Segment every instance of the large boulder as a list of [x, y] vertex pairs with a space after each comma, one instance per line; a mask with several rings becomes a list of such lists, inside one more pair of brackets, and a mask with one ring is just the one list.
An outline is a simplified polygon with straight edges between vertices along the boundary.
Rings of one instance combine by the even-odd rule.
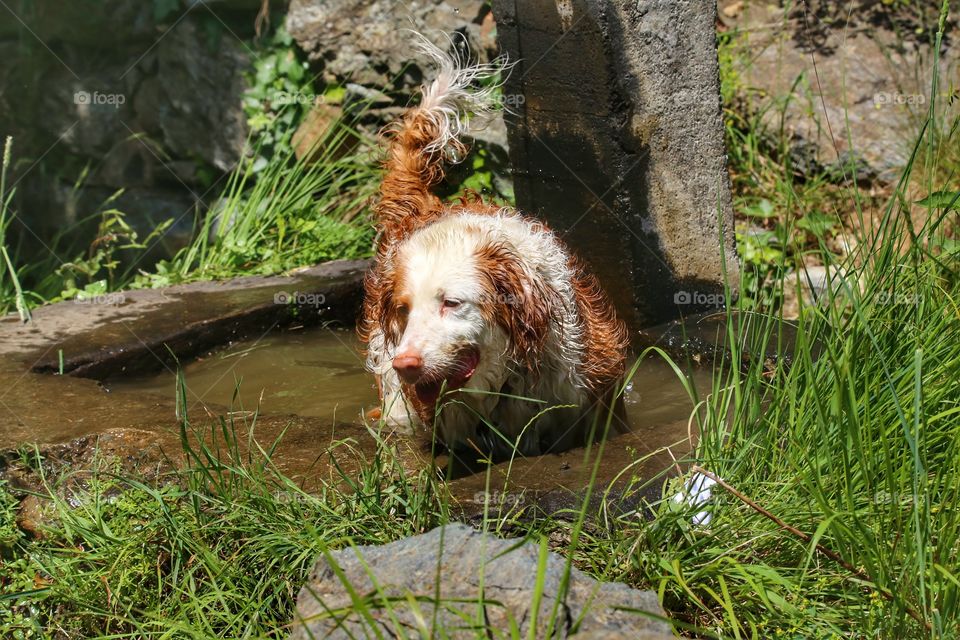
[[481, 53], [495, 48], [492, 33], [489, 4], [480, 0], [415, 0], [398, 4], [389, 0], [292, 0], [286, 20], [286, 28], [312, 61], [322, 64], [325, 80], [333, 82], [346, 80], [374, 87], [385, 87], [400, 79], [402, 84], [416, 86], [421, 81], [425, 60], [415, 50], [411, 29], [421, 32], [435, 43], [446, 49], [450, 43], [443, 40], [456, 31], [466, 36], [472, 51]]
[[[506, 636], [514, 623], [519, 637], [527, 638], [536, 619], [535, 637], [544, 638], [557, 598], [562, 599], [554, 626], [553, 638], [623, 638], [655, 640], [673, 637], [655, 593], [631, 588], [620, 583], [601, 583], [572, 567], [566, 591], [562, 590], [567, 560], [550, 552], [543, 567], [538, 563], [539, 545], [482, 534], [463, 524], [454, 524], [383, 546], [350, 547], [319, 558], [305, 586], [300, 590], [292, 640], [370, 637], [371, 631], [391, 637], [414, 630], [427, 637], [476, 638], [486, 629]], [[366, 616], [354, 611], [353, 593], [361, 596], [376, 595], [367, 601]], [[542, 589], [538, 591], [538, 571], [542, 571]], [[391, 603], [389, 610], [381, 606], [386, 600]], [[408, 604], [417, 601], [416, 610]], [[483, 624], [470, 624], [482, 618]], [[439, 597], [439, 611], [434, 610]]]
[[[928, 109], [934, 55], [929, 32], [916, 25], [903, 25], [889, 2], [849, 12], [839, 4], [816, 11], [803, 5], [790, 9], [777, 3], [724, 1], [726, 26], [737, 31], [734, 61], [736, 75], [748, 104], [763, 105], [765, 121], [772, 132], [783, 128], [790, 141], [797, 170], [826, 169], [846, 178], [894, 182], [908, 161]], [[946, 46], [942, 52], [941, 69], [945, 92], [960, 74], [960, 47]], [[956, 116], [960, 103], [951, 108]]]
[[113, 147], [132, 135], [130, 128], [134, 118], [131, 102], [134, 89], [142, 76], [139, 70], [130, 68], [127, 60], [122, 58], [108, 63], [95, 64], [86, 60], [81, 64], [76, 61], [69, 67], [56, 63], [45, 70], [47, 88], [37, 94], [39, 103], [33, 106], [41, 117], [20, 112], [21, 119], [32, 117], [32, 133], [44, 149], [57, 140], [59, 153], [66, 151], [84, 158], [99, 158], [108, 153]]
[[[96, 212], [110, 196], [123, 188], [125, 194], [111, 204], [128, 215], [128, 221], [144, 235], [166, 217], [179, 222], [158, 245], [164, 252], [146, 257], [142, 266], [179, 248], [191, 235], [194, 209], [207, 186], [211, 168], [228, 173], [243, 155], [248, 132], [242, 101], [247, 85], [244, 76], [250, 67], [245, 45], [232, 36], [212, 38], [201, 29], [203, 22], [182, 7], [175, 7], [173, 26], [161, 25], [150, 3], [134, 8], [127, 2], [81, 0], [63, 9], [42, 0], [21, 13], [26, 26], [45, 37], [44, 44], [31, 38], [19, 43], [0, 42], [0, 50], [11, 63], [0, 68], [0, 137], [11, 135], [15, 138], [15, 158], [35, 158], [38, 164], [16, 163], [13, 179], [19, 183], [14, 209], [34, 233], [22, 233], [22, 226], [14, 225], [12, 233], [21, 235], [26, 248], [50, 243], [49, 238]], [[72, 187], [83, 167], [84, 176], [79, 189]], [[195, 12], [210, 16], [208, 11], [199, 7]]]
[[157, 38], [160, 34], [154, 20], [154, 2], [131, 2], [127, 0], [74, 0], [65, 3], [60, 0], [36, 0], [32, 3], [20, 3], [33, 6], [32, 12], [28, 9], [20, 18], [45, 43], [63, 42], [98, 49], [115, 49], [119, 46], [132, 44], [138, 41]]
[[[246, 88], [244, 76], [250, 65], [248, 54], [236, 39], [228, 37], [219, 39], [214, 49], [193, 22], [182, 21], [158, 45], [158, 78], [161, 90], [160, 102], [152, 105], [157, 112], [156, 117], [163, 132], [166, 147], [176, 155], [188, 157], [194, 154], [223, 171], [231, 171], [243, 154], [247, 133], [246, 118], [242, 108], [242, 97]], [[144, 101], [138, 105], [149, 111], [149, 103]], [[146, 119], [150, 114], [140, 114]]]

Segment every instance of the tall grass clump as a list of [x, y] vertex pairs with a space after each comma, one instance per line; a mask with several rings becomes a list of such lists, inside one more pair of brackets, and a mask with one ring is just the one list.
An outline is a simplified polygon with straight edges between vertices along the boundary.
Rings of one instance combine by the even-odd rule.
[[379, 544], [423, 532], [448, 519], [444, 493], [429, 472], [407, 475], [389, 446], [381, 442], [375, 455], [365, 460], [348, 440], [333, 445], [340, 459], [356, 459], [357, 472], [348, 473], [325, 461], [318, 466], [333, 470], [308, 490], [278, 471], [271, 461], [272, 449], [258, 448], [252, 438], [257, 424], [255, 415], [248, 424], [222, 419], [211, 427], [193, 427], [184, 419], [181, 426], [184, 459], [177, 461], [177, 470], [152, 480], [121, 473], [116, 463], [104, 457], [95, 462], [92, 470], [44, 478], [41, 492], [47, 520], [40, 538], [27, 537], [18, 527], [9, 488], [0, 483], [0, 586], [0, 636], [7, 638], [284, 638], [289, 635], [296, 596], [316, 558], [327, 550], [357, 544]]
[[[960, 277], [960, 256], [943, 239], [956, 231], [960, 192], [941, 182], [943, 152], [958, 145], [956, 116], [943, 112], [935, 76], [931, 89], [930, 111], [908, 167], [878, 220], [867, 226], [855, 186], [848, 194], [853, 221], [861, 230], [859, 247], [841, 263], [823, 246], [820, 250], [831, 279], [821, 300], [802, 305], [798, 321], [753, 312], [729, 313], [726, 338], [731, 357], [716, 367], [713, 387], [700, 400], [693, 417], [699, 427], [700, 442], [684, 466], [694, 466], [683, 481], [669, 482], [665, 500], [652, 506], [658, 515], [651, 523], [638, 523], [636, 511], [611, 520], [580, 553], [605, 575], [658, 589], [667, 610], [705, 636], [741, 638], [796, 637], [926, 638], [960, 636]], [[908, 186], [921, 181], [932, 195], [918, 204], [907, 199]], [[672, 500], [709, 485], [706, 504]], [[942, 38], [948, 4], [944, 2], [937, 45]], [[785, 287], [782, 276], [773, 285]]]
[[221, 196], [199, 223], [193, 242], [169, 261], [159, 264], [153, 273], [143, 275], [138, 286], [164, 286], [170, 283], [256, 274], [272, 274], [333, 259], [365, 257], [371, 252], [373, 233], [368, 214], [369, 203], [379, 184], [379, 167], [370, 137], [343, 121], [334, 124], [315, 142], [311, 151], [298, 158], [293, 147], [279, 148], [266, 166], [250, 160], [231, 175]]
[[2, 164], [0, 164], [0, 313], [12, 306], [16, 309], [22, 322], [28, 321], [30, 317], [29, 307], [21, 285], [19, 276], [9, 252], [7, 244], [7, 231], [12, 219], [10, 207], [14, 194], [14, 190], [7, 191], [7, 179], [12, 157], [12, 138], [8, 137], [5, 141], [2, 153]]

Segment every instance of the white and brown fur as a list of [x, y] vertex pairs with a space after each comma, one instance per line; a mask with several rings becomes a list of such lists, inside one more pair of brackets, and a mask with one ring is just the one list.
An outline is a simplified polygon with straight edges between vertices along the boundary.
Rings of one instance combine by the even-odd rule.
[[[493, 89], [472, 90], [478, 81], [503, 69], [500, 60], [488, 65], [469, 65], [425, 43], [422, 48], [437, 63], [437, 78], [422, 90], [422, 102], [385, 133], [389, 146], [376, 214], [380, 235], [374, 265], [368, 276], [360, 336], [368, 345], [367, 367], [376, 375], [382, 402], [382, 419], [388, 423], [426, 429], [448, 448], [476, 448], [497, 455], [516, 449], [526, 456], [573, 446], [594, 417], [623, 406], [614, 396], [623, 374], [629, 335], [597, 281], [544, 223], [523, 216], [511, 209], [486, 203], [476, 195], [446, 205], [430, 190], [441, 181], [448, 156], [463, 157], [467, 117], [490, 111]], [[443, 380], [445, 395], [436, 401], [429, 396]]]

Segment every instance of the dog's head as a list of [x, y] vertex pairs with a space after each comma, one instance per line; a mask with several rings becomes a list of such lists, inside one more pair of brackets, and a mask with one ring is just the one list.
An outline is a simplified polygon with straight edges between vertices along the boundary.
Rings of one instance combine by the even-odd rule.
[[418, 231], [397, 246], [388, 260], [379, 293], [379, 322], [388, 348], [394, 354], [392, 366], [421, 406], [433, 409], [442, 390], [452, 391], [464, 387], [477, 377], [485, 380], [472, 386], [498, 391], [509, 373], [534, 374], [539, 353], [547, 337], [556, 301], [540, 275], [529, 268], [523, 257], [496, 225], [483, 225], [462, 217], [450, 217]]

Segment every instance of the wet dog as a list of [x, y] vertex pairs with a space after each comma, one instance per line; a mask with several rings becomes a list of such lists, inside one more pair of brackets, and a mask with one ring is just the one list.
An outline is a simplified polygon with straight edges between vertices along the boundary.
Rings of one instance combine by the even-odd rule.
[[442, 180], [447, 162], [464, 156], [468, 118], [485, 115], [495, 107], [497, 88], [493, 80], [503, 69], [502, 61], [471, 65], [426, 43], [420, 46], [436, 64], [435, 80], [422, 88], [422, 101], [384, 134], [389, 144], [376, 216], [379, 234], [375, 261], [365, 283], [365, 302], [359, 335], [368, 344], [367, 365], [377, 378], [382, 402], [382, 419], [391, 424], [426, 429], [449, 449], [472, 447], [496, 456], [517, 451], [527, 456], [571, 447], [582, 440], [583, 426], [621, 406], [617, 392], [624, 370], [629, 335], [597, 281], [552, 231], [539, 221], [471, 195], [455, 203], [443, 203], [431, 190]]

